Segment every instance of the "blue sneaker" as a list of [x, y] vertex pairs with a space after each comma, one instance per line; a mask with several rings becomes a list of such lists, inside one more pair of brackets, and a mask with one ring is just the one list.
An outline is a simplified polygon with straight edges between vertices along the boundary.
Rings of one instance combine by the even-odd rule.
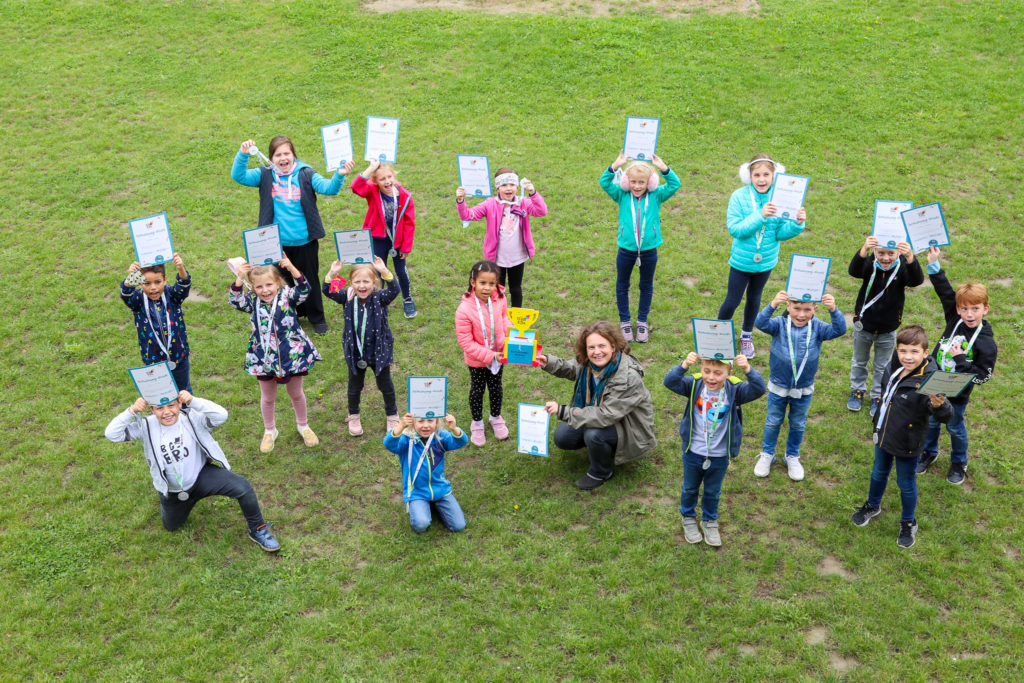
[[881, 403], [881, 397], [876, 397], [871, 399], [871, 403], [869, 411], [870, 417], [874, 418], [878, 410]]
[[277, 552], [281, 548], [280, 544], [275, 538], [269, 528], [271, 523], [264, 523], [255, 530], [249, 532], [249, 538], [267, 552]]
[[853, 389], [848, 400], [847, 405], [848, 410], [856, 412], [861, 410], [864, 394], [864, 390]]
[[410, 296], [409, 298], [404, 299], [403, 306], [404, 314], [406, 318], [414, 318], [417, 314], [417, 310], [413, 300]]

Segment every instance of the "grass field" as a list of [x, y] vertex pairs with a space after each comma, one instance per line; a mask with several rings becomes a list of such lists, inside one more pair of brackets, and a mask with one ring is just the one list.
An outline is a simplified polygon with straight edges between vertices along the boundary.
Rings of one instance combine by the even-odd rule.
[[[1, 164], [8, 169], [0, 222], [4, 399], [0, 404], [0, 611], [5, 679], [414, 679], [418, 680], [1021, 679], [1024, 620], [1020, 399], [1022, 179], [1020, 6], [1012, 2], [760, 2], [750, 10], [661, 16], [676, 5], [559, 3], [556, 14], [425, 11], [372, 14], [353, 2], [5, 2], [0, 6]], [[626, 115], [662, 117], [659, 153], [682, 176], [683, 189], [664, 209], [650, 344], [636, 347], [656, 402], [658, 452], [592, 494], [571, 488], [586, 464], [572, 452], [541, 459], [515, 453], [514, 442], [454, 452], [447, 469], [470, 525], [464, 534], [412, 534], [401, 502], [398, 467], [375, 438], [346, 435], [340, 309], [326, 301], [332, 333], [316, 340], [325, 358], [307, 378], [312, 423], [324, 445], [307, 450], [293, 429], [286, 400], [277, 403], [283, 433], [273, 454], [260, 455], [258, 389], [241, 369], [248, 322], [225, 302], [231, 277], [222, 261], [241, 252], [240, 230], [256, 225], [257, 193], [230, 181], [230, 162], [241, 140], [290, 134], [301, 158], [322, 172], [319, 125], [350, 118], [359, 155], [366, 115], [400, 116], [399, 179], [417, 198], [417, 243], [409, 262], [420, 317], [393, 317], [400, 405], [407, 374], [449, 374], [452, 410], [466, 426], [468, 380], [451, 322], [470, 265], [481, 253], [482, 225], [463, 230], [454, 210], [456, 153], [482, 153], [532, 179], [551, 212], [532, 224], [539, 254], [526, 268], [526, 303], [543, 312], [536, 330], [547, 351], [567, 356], [576, 329], [595, 318], [614, 319], [615, 210], [596, 180], [616, 155]], [[724, 295], [729, 245], [723, 217], [738, 165], [763, 150], [810, 179], [807, 231], [782, 249], [834, 257], [830, 289], [848, 314], [857, 290], [845, 266], [870, 229], [874, 199], [941, 201], [954, 241], [942, 260], [954, 284], [972, 277], [989, 285], [1000, 359], [994, 380], [975, 392], [968, 414], [971, 441], [969, 479], [961, 488], [944, 482], [948, 436], [939, 463], [919, 479], [919, 543], [907, 552], [896, 548], [898, 498], [893, 480], [880, 517], [861, 530], [848, 517], [866, 496], [872, 456], [868, 418], [847, 412], [850, 336], [826, 344], [804, 447], [808, 479], [796, 485], [777, 467], [766, 481], [751, 474], [765, 415], [763, 399], [747, 409], [743, 455], [730, 466], [721, 504], [723, 548], [687, 545], [679, 529], [680, 401], [661, 386], [664, 373], [690, 350], [689, 317], [713, 317]], [[186, 307], [195, 391], [232, 411], [217, 435], [235, 469], [253, 482], [284, 550], [268, 557], [245, 539], [243, 520], [231, 500], [203, 501], [181, 532], [165, 532], [140, 449], [104, 441], [103, 427], [136, 396], [125, 369], [140, 362], [131, 318], [116, 292], [132, 254], [126, 221], [165, 210], [195, 286]], [[533, 369], [509, 368], [505, 384], [507, 418], [519, 401], [569, 400], [572, 386]], [[366, 206], [346, 186], [341, 195], [319, 201], [327, 230], [358, 228]], [[927, 284], [909, 295], [905, 320], [941, 332], [941, 310]], [[363, 426], [382, 433], [384, 416], [378, 391], [364, 393]], [[767, 337], [757, 336], [756, 367], [765, 372]], [[778, 267], [766, 293], [784, 285], [785, 266]]]

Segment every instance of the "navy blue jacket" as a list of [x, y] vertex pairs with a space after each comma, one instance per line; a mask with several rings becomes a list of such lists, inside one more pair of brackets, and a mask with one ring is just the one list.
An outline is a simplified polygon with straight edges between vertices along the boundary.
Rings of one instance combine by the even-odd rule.
[[[742, 437], [742, 416], [741, 405], [755, 400], [765, 394], [766, 386], [761, 376], [754, 368], [746, 374], [747, 382], [731, 376], [724, 385], [730, 409], [728, 416], [728, 432], [729, 456], [734, 458], [739, 454]], [[693, 412], [695, 404], [695, 397], [699, 397], [704, 386], [700, 375], [691, 375], [679, 365], [675, 365], [665, 376], [664, 385], [670, 390], [685, 397], [688, 403], [679, 427], [682, 444], [683, 453], [689, 452], [692, 436]]]
[[365, 333], [363, 353], [360, 357], [356, 342], [355, 320], [354, 314], [359, 302], [358, 297], [354, 295], [348, 300], [349, 289], [344, 289], [338, 292], [331, 292], [329, 283], [323, 283], [322, 291], [325, 296], [344, 306], [343, 351], [350, 373], [357, 371], [355, 363], [361, 357], [374, 370], [375, 375], [392, 364], [394, 340], [388, 321], [388, 305], [400, 294], [400, 289], [394, 277], [384, 290], [375, 291], [368, 295], [364, 305], [368, 314]]

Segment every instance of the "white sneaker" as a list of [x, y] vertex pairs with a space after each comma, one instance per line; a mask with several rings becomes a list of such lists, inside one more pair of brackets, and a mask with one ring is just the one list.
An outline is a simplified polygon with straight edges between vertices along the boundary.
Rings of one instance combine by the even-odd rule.
[[771, 465], [775, 462], [775, 456], [772, 454], [761, 452], [755, 465], [754, 472], [755, 476], [760, 477], [767, 477], [769, 474]]
[[794, 481], [800, 481], [804, 479], [804, 469], [801, 464], [798, 457], [790, 456], [786, 455], [784, 458], [788, 473], [790, 479]]

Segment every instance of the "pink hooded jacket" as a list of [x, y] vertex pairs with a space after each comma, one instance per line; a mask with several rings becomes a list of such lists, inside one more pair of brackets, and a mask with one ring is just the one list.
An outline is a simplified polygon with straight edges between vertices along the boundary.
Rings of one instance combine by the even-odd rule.
[[[492, 294], [491, 303], [494, 319], [494, 333], [493, 348], [488, 348], [484, 342], [484, 337], [475, 301], [478, 297], [473, 293], [467, 293], [463, 296], [455, 314], [456, 338], [463, 351], [466, 364], [471, 367], [485, 367], [490, 365], [495, 352], [502, 354], [509, 323], [507, 316], [507, 296], [498, 296], [499, 289], [504, 294], [504, 288], [498, 286]], [[481, 302], [480, 307], [488, 336], [490, 333], [490, 323], [485, 303]]]
[[[490, 197], [472, 208], [468, 207], [465, 202], [456, 203], [457, 208], [460, 218], [465, 221], [475, 221], [486, 217], [486, 226], [483, 251], [485, 259], [494, 261], [497, 256], [499, 237], [499, 230], [505, 206], [495, 197]], [[526, 248], [530, 258], [534, 258], [535, 248], [530, 227], [529, 216], [541, 217], [547, 215], [547, 205], [538, 191], [532, 195], [523, 197], [521, 205], [528, 216], [523, 216], [521, 220], [522, 232]]]

